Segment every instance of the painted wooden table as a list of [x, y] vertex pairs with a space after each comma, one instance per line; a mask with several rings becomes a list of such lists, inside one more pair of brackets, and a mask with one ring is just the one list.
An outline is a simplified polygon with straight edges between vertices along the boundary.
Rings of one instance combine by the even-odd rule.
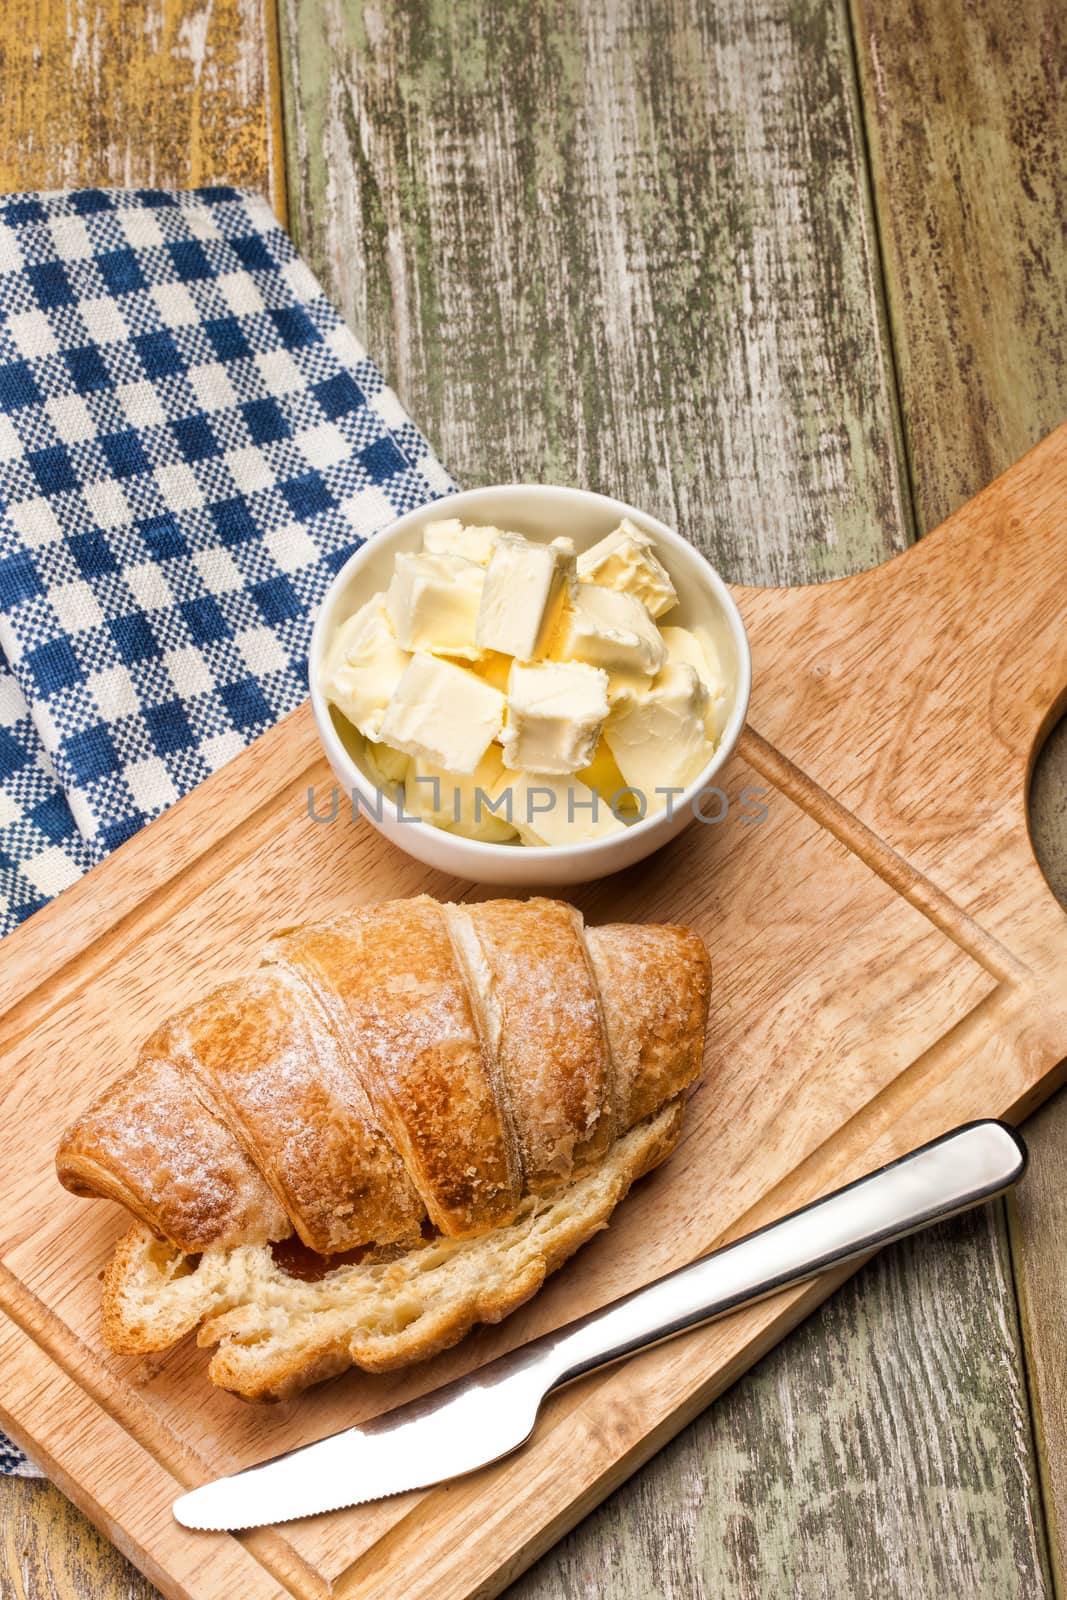
[[[263, 188], [340, 306], [462, 483], [549, 478], [619, 493], [676, 525], [738, 581], [808, 581], [864, 568], [919, 537], [1067, 415], [1067, 250], [1064, 246], [1067, 42], [1060, 0], [725, 0], [282, 0], [140, 0], [17, 0], [0, 15], [0, 188], [225, 181]], [[512, 1600], [781, 1597], [1062, 1597], [1067, 1579], [1067, 1185], [1067, 1101], [1062, 1094], [1026, 1127], [1035, 1160], [1014, 1199], [883, 1254], [512, 1586]], [[142, 1600], [154, 1591], [48, 1484], [0, 1479], [0, 1595], [5, 1600]], [[1067, 905], [1067, 725], [1060, 725], [1037, 765], [1031, 794], [1035, 844], [1053, 886]]]

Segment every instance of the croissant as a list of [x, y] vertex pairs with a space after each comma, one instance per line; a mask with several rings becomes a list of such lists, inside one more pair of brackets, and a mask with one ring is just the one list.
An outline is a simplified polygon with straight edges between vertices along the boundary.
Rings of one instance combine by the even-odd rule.
[[710, 975], [704, 943], [685, 927], [620, 925], [586, 929], [573, 906], [545, 899], [443, 905], [421, 896], [372, 907], [275, 935], [254, 975], [225, 984], [153, 1033], [132, 1070], [106, 1090], [65, 1134], [56, 1157], [59, 1180], [74, 1194], [117, 1199], [138, 1221], [119, 1243], [104, 1276], [103, 1329], [108, 1347], [127, 1354], [163, 1350], [198, 1327], [200, 1344], [217, 1346], [208, 1372], [214, 1382], [248, 1399], [282, 1399], [353, 1364], [376, 1372], [424, 1358], [456, 1342], [477, 1321], [498, 1322], [605, 1222], [632, 1182], [668, 1156], [679, 1138], [686, 1091], [702, 1070]]

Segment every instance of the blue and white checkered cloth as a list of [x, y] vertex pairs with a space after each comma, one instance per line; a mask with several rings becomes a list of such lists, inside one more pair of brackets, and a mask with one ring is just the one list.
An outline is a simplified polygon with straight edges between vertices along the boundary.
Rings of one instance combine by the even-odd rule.
[[0, 933], [6, 932], [297, 705], [306, 696], [305, 653], [314, 610], [332, 574], [361, 541], [412, 507], [449, 491], [451, 482], [259, 198], [228, 188], [191, 192], [91, 191], [0, 200]]
[[[362, 541], [405, 512], [455, 487], [374, 366], [334, 311], [261, 198], [225, 187], [186, 192], [95, 190], [0, 199], [0, 935], [7, 932], [302, 701], [306, 694], [305, 655], [315, 608], [333, 573]], [[18, 1470], [20, 1457], [0, 1439], [0, 1470]]]

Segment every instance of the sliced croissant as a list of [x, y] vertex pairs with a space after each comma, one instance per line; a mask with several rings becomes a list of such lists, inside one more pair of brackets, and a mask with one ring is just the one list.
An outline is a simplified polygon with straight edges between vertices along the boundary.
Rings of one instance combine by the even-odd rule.
[[701, 1072], [710, 975], [703, 941], [686, 928], [621, 925], [586, 930], [573, 906], [542, 899], [446, 905], [421, 897], [368, 908], [276, 936], [254, 975], [225, 985], [160, 1028], [146, 1043], [136, 1066], [102, 1095], [66, 1133], [56, 1159], [60, 1180], [72, 1193], [118, 1199], [138, 1221], [118, 1246], [104, 1279], [104, 1335], [111, 1349], [132, 1353], [164, 1349], [199, 1326], [201, 1343], [219, 1344], [209, 1369], [213, 1381], [248, 1398], [281, 1398], [352, 1364], [378, 1371], [423, 1358], [459, 1340], [475, 1321], [497, 1321], [535, 1292], [544, 1278], [604, 1224], [632, 1182], [671, 1152], [680, 1133], [685, 1092]]

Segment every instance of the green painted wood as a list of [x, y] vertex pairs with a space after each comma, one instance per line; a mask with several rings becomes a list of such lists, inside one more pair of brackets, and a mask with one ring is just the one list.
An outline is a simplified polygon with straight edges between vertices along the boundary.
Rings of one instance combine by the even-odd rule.
[[[932, 527], [1067, 416], [1067, 178], [1062, 152], [1067, 146], [1067, 15], [1058, 0], [1021, 0], [1007, 9], [994, 0], [852, 0], [857, 53], [878, 204], [887, 289], [918, 529]], [[1026, 1125], [1033, 1152], [1031, 1169], [1008, 1209], [1052, 1560], [1061, 1596], [1067, 1593], [1067, 1269], [1064, 1152], [1067, 1148], [1067, 1094], [1061, 1094]], [[1062, 723], [1038, 759], [1031, 788], [1031, 818], [1036, 851], [1054, 891], [1067, 908], [1067, 728]]]
[[792, 581], [862, 569], [907, 541], [910, 524], [901, 489], [860, 127], [843, 2], [697, 4], [694, 0], [546, 0], [403, 0], [391, 5], [350, 0], [281, 5], [288, 65], [287, 144], [292, 226], [302, 248], [449, 466], [465, 485], [516, 478], [578, 482], [632, 499], [691, 536], [739, 580]]
[[648, 1600], [871, 1600], [890, 1596], [905, 1600], [1034, 1600], [1049, 1592], [1042, 1564], [1042, 1535], [1001, 1208], [938, 1229], [878, 1257], [508, 1591], [508, 1600], [587, 1600], [590, 1596]]
[[[540, 0], [517, 8], [488, 0], [324, 0], [282, 4], [290, 213], [299, 242], [364, 341], [463, 484], [547, 477], [617, 492], [678, 525], [737, 580], [802, 581], [866, 567], [905, 543], [912, 531], [847, 15], [842, 4], [728, 0], [713, 7], [679, 0]], [[1042, 1595], [1048, 1593], [1043, 1527], [1002, 1211], [886, 1252], [513, 1587], [515, 1597], [609, 1594], [615, 1597]]]
[[1067, 212], [1067, 86], [1067, 10], [1056, 0], [852, 0], [889, 300], [919, 532], [926, 532], [1060, 423], [1067, 414], [1067, 255], [1063, 221]]
[[1067, 1093], [1065, 1089], [1028, 1121], [1025, 1130], [1031, 1153], [1031, 1165], [1009, 1207], [1015, 1269], [1037, 1443], [1039, 1469], [1049, 1543], [1049, 1555], [1057, 1596], [1067, 1595], [1067, 1373], [1064, 1362], [1067, 1337], [1067, 1191], [1064, 1181], [1064, 1152], [1067, 1145]]
[[[1062, 1091], [1027, 1122], [1025, 1132], [1031, 1148], [1031, 1164], [1008, 1207], [1018, 1297], [1024, 1334], [1031, 1404], [1033, 1408], [1052, 1568], [1059, 1597], [1067, 1595], [1067, 1362], [1067, 1182], [1067, 1090]], [[1064, 719], [1052, 733], [1036, 765], [1031, 784], [1030, 809], [1035, 850], [1053, 892], [1067, 910], [1067, 723]]]

